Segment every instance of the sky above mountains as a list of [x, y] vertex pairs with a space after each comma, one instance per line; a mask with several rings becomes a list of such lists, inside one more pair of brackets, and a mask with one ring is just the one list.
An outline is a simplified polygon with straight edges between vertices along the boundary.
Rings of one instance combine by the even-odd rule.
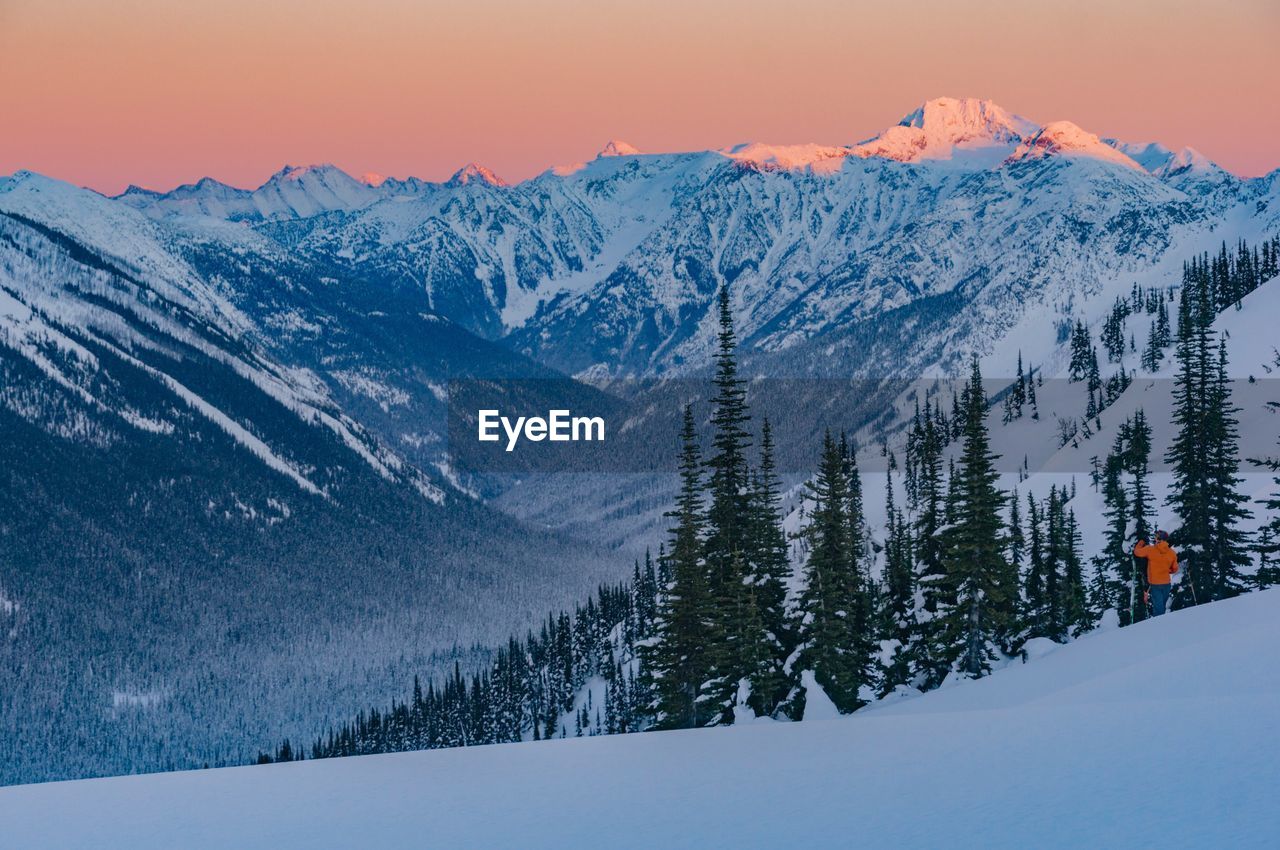
[[85, 0], [0, 0], [0, 174], [28, 168], [114, 194], [130, 183], [163, 190], [208, 174], [235, 185], [256, 186], [287, 162], [333, 162], [349, 172], [445, 179], [467, 161], [478, 161], [511, 181], [593, 156], [609, 138], [622, 138], [649, 152], [717, 148], [748, 140], [850, 144], [874, 135], [929, 98], [945, 95], [985, 97], [1041, 123], [1066, 118], [1100, 135], [1194, 147], [1236, 173], [1252, 176], [1280, 166], [1280, 113], [1267, 102], [1280, 72], [1280, 7], [1271, 0], [1234, 0], [1208, 5], [1180, 0], [1081, 0], [1070, 4], [920, 1], [908, 4], [800, 0], [781, 6], [761, 0], [653, 0], [645, 2], [370, 0], [357, 4], [332, 0], [175, 4], [154, 0], [103, 4]]

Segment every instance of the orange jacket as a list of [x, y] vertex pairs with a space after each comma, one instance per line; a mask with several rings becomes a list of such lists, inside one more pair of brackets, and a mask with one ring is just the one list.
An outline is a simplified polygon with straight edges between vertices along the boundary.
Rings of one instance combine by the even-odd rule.
[[1154, 545], [1147, 545], [1144, 539], [1138, 542], [1133, 551], [1135, 556], [1147, 559], [1148, 583], [1152, 585], [1168, 585], [1171, 581], [1170, 575], [1179, 571], [1177, 555], [1167, 541], [1159, 540]]

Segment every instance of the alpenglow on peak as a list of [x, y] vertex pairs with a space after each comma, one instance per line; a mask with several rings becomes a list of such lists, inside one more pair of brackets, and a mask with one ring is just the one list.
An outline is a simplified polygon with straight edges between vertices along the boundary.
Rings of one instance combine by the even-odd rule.
[[997, 146], [1015, 146], [1025, 138], [1033, 135], [1041, 129], [1035, 122], [1011, 113], [989, 100], [943, 97], [927, 101], [900, 121], [880, 134], [855, 146], [855, 151], [862, 156], [877, 156], [903, 161], [947, 158], [957, 149]]
[[625, 141], [614, 139], [608, 142], [597, 155], [601, 158], [608, 157], [640, 155], [642, 153], [639, 149]]
[[487, 167], [471, 162], [459, 169], [447, 182], [451, 185], [466, 185], [474, 181], [478, 181], [492, 186], [503, 187], [510, 185]]

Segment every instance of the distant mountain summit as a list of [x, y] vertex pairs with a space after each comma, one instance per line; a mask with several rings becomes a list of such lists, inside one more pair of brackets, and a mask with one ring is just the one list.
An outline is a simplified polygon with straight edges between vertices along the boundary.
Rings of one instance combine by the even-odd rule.
[[477, 182], [497, 187], [505, 187], [509, 184], [487, 167], [474, 163], [469, 163], [456, 171], [449, 181], [447, 185], [464, 186], [473, 182]]
[[1033, 135], [1022, 141], [1010, 158], [1010, 162], [1027, 158], [1060, 155], [1089, 157], [1136, 169], [1143, 170], [1140, 164], [1115, 147], [1106, 144], [1095, 135], [1085, 131], [1070, 121], [1057, 121], [1044, 126]]
[[1014, 146], [1039, 130], [1038, 125], [1028, 119], [1010, 113], [989, 100], [944, 97], [928, 101], [902, 119], [899, 123], [880, 134], [853, 147], [857, 155], [881, 157], [904, 162], [950, 158], [957, 149]]
[[597, 157], [633, 156], [641, 154], [640, 150], [627, 142], [615, 139], [608, 142], [599, 153]]

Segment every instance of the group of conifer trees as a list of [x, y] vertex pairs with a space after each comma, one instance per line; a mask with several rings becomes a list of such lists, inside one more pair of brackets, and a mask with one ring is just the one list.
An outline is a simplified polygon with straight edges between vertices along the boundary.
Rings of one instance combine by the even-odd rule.
[[[272, 753], [258, 753], [257, 763], [513, 742], [529, 739], [623, 733], [647, 727], [649, 689], [639, 680], [633, 649], [653, 633], [659, 588], [669, 581], [660, 566], [647, 556], [643, 565], [636, 562], [630, 583], [601, 587], [587, 603], [545, 619], [538, 632], [510, 640], [493, 654], [489, 665], [466, 677], [457, 663], [442, 683], [428, 682], [425, 690], [416, 676], [410, 697], [382, 709], [372, 708], [314, 741], [309, 750], [284, 740]], [[602, 704], [576, 702], [587, 680], [597, 676], [605, 682]]]
[[726, 289], [719, 299], [719, 332], [709, 418], [710, 432], [708, 456], [703, 459], [693, 406], [684, 409], [679, 473], [680, 485], [665, 555], [670, 581], [661, 594], [655, 638], [644, 647], [642, 658], [655, 696], [651, 707], [656, 727], [677, 728], [733, 722], [742, 711], [773, 715], [793, 692], [787, 661], [802, 639], [801, 622], [787, 612], [787, 583], [790, 576], [789, 546], [782, 527], [771, 431], [765, 421], [760, 434], [758, 466], [751, 463], [752, 432], [744, 381], [737, 372], [736, 341]]
[[[1236, 596], [1247, 587], [1244, 570], [1258, 554], [1262, 561], [1251, 581], [1259, 587], [1277, 582], [1266, 560], [1272, 550], [1268, 531], [1280, 518], [1264, 527], [1258, 541], [1250, 541], [1240, 525], [1251, 516], [1246, 497], [1239, 492], [1239, 430], [1227, 372], [1227, 339], [1213, 334], [1213, 321], [1221, 311], [1241, 307], [1241, 299], [1280, 272], [1280, 240], [1277, 236], [1252, 249], [1242, 240], [1233, 253], [1224, 244], [1216, 257], [1205, 254], [1184, 264], [1182, 285], [1179, 291], [1176, 336], [1170, 333], [1164, 297], [1148, 293], [1147, 313], [1158, 312], [1143, 360], [1144, 368], [1154, 372], [1164, 360], [1164, 348], [1173, 343], [1176, 368], [1172, 394], [1175, 437], [1164, 458], [1174, 474], [1167, 502], [1181, 522], [1172, 535], [1185, 574], [1172, 599], [1175, 608]], [[1143, 564], [1127, 551], [1133, 539], [1147, 539], [1153, 530], [1153, 500], [1148, 482], [1152, 431], [1141, 409], [1119, 425], [1112, 449], [1101, 469], [1094, 472], [1094, 484], [1101, 488], [1106, 505], [1107, 550], [1093, 559], [1097, 575], [1094, 587], [1099, 606], [1117, 608], [1123, 625], [1145, 618], [1146, 608], [1141, 596]], [[1273, 511], [1280, 506], [1280, 496], [1263, 506]], [[1274, 461], [1257, 461], [1276, 468]]]
[[[987, 426], [990, 405], [976, 358], [948, 414], [928, 392], [908, 429], [902, 466], [885, 445], [887, 526], [876, 536], [867, 523], [856, 449], [844, 435], [827, 434], [802, 502], [802, 530], [790, 538], [784, 531], [780, 487], [769, 423], [754, 432], [726, 290], [721, 290], [712, 397], [701, 434], [694, 406], [683, 409], [678, 491], [665, 544], [657, 559], [635, 564], [631, 583], [601, 588], [595, 598], [495, 652], [488, 667], [466, 678], [457, 666], [441, 685], [415, 683], [410, 699], [366, 712], [312, 744], [310, 758], [732, 723], [743, 714], [802, 718], [811, 678], [842, 713], [905, 686], [927, 691], [950, 676], [981, 677], [1036, 637], [1062, 641], [1093, 629], [1109, 608], [1127, 625], [1146, 617], [1144, 565], [1131, 554], [1133, 540], [1151, 535], [1155, 500], [1149, 480], [1152, 429], [1141, 409], [1118, 425], [1110, 454], [1091, 476], [1106, 505], [1106, 549], [1086, 561], [1073, 502], [1076, 484], [1052, 487], [1044, 498], [1001, 490]], [[1188, 262], [1179, 298], [1175, 339], [1174, 440], [1165, 459], [1174, 471], [1168, 502], [1182, 522], [1172, 533], [1187, 573], [1172, 604], [1182, 607], [1229, 597], [1246, 589], [1243, 569], [1257, 553], [1264, 559], [1254, 583], [1275, 583], [1266, 558], [1279, 553], [1280, 518], [1254, 543], [1239, 528], [1250, 513], [1239, 490], [1238, 426], [1226, 374], [1226, 344], [1211, 331], [1214, 317], [1276, 273], [1280, 239]], [[1005, 395], [1005, 422], [1036, 410], [1034, 369], [1024, 373], [1019, 359], [1018, 378]], [[1079, 324], [1072, 332], [1072, 374], [1085, 381], [1097, 370], [1097, 355], [1087, 331]], [[1134, 290], [1132, 313], [1143, 307], [1158, 328], [1166, 292]], [[286, 742], [259, 762], [307, 756]], [[604, 682], [603, 701], [585, 686], [593, 677]], [[802, 575], [791, 576], [792, 543]], [[1266, 507], [1280, 510], [1280, 493]]]

